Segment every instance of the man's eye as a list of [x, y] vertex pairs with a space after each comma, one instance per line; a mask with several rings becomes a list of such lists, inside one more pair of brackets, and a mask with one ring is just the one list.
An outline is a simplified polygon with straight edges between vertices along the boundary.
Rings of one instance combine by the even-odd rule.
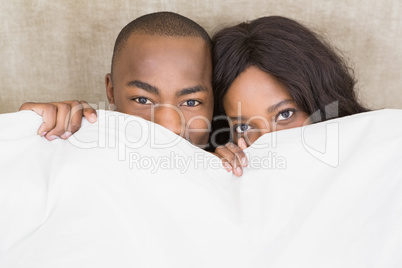
[[240, 124], [236, 126], [235, 127], [235, 131], [238, 133], [242, 133], [247, 131], [251, 129], [252, 127], [246, 124]]
[[281, 112], [280, 112], [277, 117], [277, 121], [280, 121], [288, 119], [294, 114], [294, 111], [290, 110], [286, 110]]
[[199, 101], [193, 100], [188, 100], [186, 101], [181, 105], [185, 106], [194, 107], [199, 105], [200, 103]]
[[148, 98], [142, 97], [136, 97], [138, 98], [134, 98], [133, 100], [141, 104], [152, 104], [152, 103]]

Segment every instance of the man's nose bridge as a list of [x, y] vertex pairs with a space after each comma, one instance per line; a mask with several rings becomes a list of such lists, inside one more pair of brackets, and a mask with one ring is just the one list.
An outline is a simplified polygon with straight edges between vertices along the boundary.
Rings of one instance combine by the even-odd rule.
[[165, 104], [159, 104], [154, 107], [154, 116], [153, 121], [158, 124], [170, 130], [180, 136], [183, 131], [184, 133], [184, 127], [185, 123], [184, 116], [179, 108], [173, 105]]

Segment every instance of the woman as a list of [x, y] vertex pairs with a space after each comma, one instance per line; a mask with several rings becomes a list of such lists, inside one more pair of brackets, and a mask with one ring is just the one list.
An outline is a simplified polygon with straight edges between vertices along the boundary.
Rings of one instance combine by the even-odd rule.
[[[261, 135], [274, 131], [292, 128], [337, 117], [341, 117], [369, 111], [358, 102], [355, 91], [356, 82], [350, 69], [342, 58], [325, 42], [316, 34], [296, 21], [280, 16], [261, 17], [253, 21], [241, 23], [235, 26], [222, 29], [213, 38], [213, 45], [215, 116], [226, 115], [228, 121], [217, 121], [215, 129], [224, 127], [225, 123], [230, 125], [231, 135], [213, 137], [212, 142], [225, 143], [232, 139], [241, 148], [245, 148], [257, 140]], [[220, 155], [225, 154], [221, 149]]]

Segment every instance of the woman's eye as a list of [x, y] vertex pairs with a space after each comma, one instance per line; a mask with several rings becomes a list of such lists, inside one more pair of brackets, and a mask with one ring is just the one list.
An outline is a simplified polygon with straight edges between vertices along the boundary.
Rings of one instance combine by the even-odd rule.
[[200, 103], [199, 101], [193, 100], [188, 100], [186, 101], [181, 105], [185, 106], [194, 107], [199, 105]]
[[294, 114], [294, 111], [290, 110], [286, 110], [284, 111], [283, 111], [278, 114], [277, 121], [280, 121], [288, 119]]
[[142, 97], [136, 97], [138, 98], [134, 98], [133, 100], [141, 104], [152, 104], [152, 103], [148, 98]]
[[246, 124], [240, 124], [236, 126], [235, 127], [235, 131], [238, 133], [242, 133], [247, 131], [251, 129], [252, 127]]

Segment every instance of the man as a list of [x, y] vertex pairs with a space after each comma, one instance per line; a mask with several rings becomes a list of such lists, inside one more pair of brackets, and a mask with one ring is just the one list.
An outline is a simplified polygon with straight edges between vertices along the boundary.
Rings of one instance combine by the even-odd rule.
[[[109, 102], [117, 111], [142, 117], [159, 124], [182, 136], [189, 135], [190, 141], [199, 146], [205, 146], [208, 141], [208, 126], [205, 121], [211, 122], [213, 102], [212, 85], [211, 41], [205, 30], [200, 26], [189, 19], [177, 14], [168, 12], [160, 12], [142, 16], [131, 22], [123, 28], [116, 40], [112, 61], [111, 73], [106, 75], [106, 91]], [[89, 121], [93, 121], [91, 114], [95, 112], [84, 102], [66, 102], [62, 104], [41, 104], [25, 103], [20, 110], [33, 110], [44, 116], [44, 124], [39, 130], [39, 134], [45, 134], [46, 138], [51, 140], [57, 137], [67, 138], [79, 128], [82, 115], [78, 110], [84, 107], [83, 114], [88, 116]], [[188, 129], [205, 129], [204, 133], [196, 132], [189, 133]], [[190, 121], [195, 115], [206, 120], [199, 119]], [[65, 126], [64, 118], [69, 118], [69, 125]], [[151, 109], [154, 113], [154, 118], [151, 118]], [[186, 124], [182, 124], [183, 118]]]
[[[112, 110], [138, 116], [161, 125], [188, 140], [198, 147], [205, 148], [208, 143], [213, 112], [211, 41], [209, 36], [203, 28], [192, 20], [177, 14], [169, 12], [160, 12], [145, 15], [134, 20], [124, 27], [117, 37], [113, 53], [111, 73], [105, 76], [106, 92]], [[32, 110], [43, 116], [44, 121], [37, 133], [51, 141], [58, 137], [66, 139], [79, 129], [83, 115], [91, 122], [96, 121], [96, 112], [86, 102], [68, 101], [56, 103], [24, 103], [19, 110]], [[218, 149], [231, 165], [225, 164], [227, 171], [233, 170], [236, 175], [241, 175], [240, 163], [247, 163], [242, 159], [246, 156], [239, 147], [229, 146]]]

